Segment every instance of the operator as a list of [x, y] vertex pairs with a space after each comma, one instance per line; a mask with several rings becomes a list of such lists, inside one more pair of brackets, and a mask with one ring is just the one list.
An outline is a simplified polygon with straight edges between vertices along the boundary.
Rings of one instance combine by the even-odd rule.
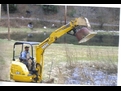
[[[31, 70], [32, 66], [32, 61], [33, 63], [32, 58], [30, 55], [29, 48], [29, 46], [25, 46], [25, 50], [22, 52], [20, 57], [22, 61], [27, 67], [30, 72], [32, 69]], [[34, 62], [33, 66], [35, 64]]]

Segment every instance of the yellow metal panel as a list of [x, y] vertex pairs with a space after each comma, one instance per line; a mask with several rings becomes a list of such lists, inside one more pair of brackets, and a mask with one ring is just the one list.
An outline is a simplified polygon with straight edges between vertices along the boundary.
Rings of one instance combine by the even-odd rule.
[[29, 81], [30, 82], [32, 77], [28, 76], [29, 72], [25, 64], [22, 63], [17, 61], [12, 61], [12, 63], [10, 73], [10, 78], [16, 81], [26, 81], [24, 82]]
[[26, 82], [32, 82], [32, 76], [23, 75], [13, 74], [12, 73], [10, 74], [11, 78], [15, 81]]

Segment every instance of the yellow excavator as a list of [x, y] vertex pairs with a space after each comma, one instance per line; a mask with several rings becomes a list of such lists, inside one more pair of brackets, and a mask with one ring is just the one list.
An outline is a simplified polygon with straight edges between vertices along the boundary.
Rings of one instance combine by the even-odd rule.
[[[10, 79], [14, 80], [16, 82], [27, 82], [40, 83], [44, 82], [43, 79], [43, 71], [44, 63], [43, 56], [45, 49], [57, 40], [57, 39], [66, 34], [69, 34], [76, 37], [78, 41], [78, 43], [82, 43], [87, 41], [96, 35], [97, 33], [92, 30], [91, 27], [91, 26], [87, 18], [85, 17], [78, 17], [80, 18], [76, 18], [72, 20], [68, 23], [62, 26], [51, 33], [49, 37], [48, 37], [42, 42], [35, 42], [21, 41], [15, 42], [13, 46], [13, 58], [10, 69]], [[36, 64], [36, 69], [34, 70], [33, 71], [31, 75], [30, 76], [30, 72], [25, 64], [21, 62], [19, 58], [16, 54], [17, 52], [15, 51], [19, 49], [21, 45], [21, 50], [19, 51], [22, 52], [23, 50], [25, 45], [29, 45], [31, 48], [31, 54], [33, 62], [37, 63]], [[19, 48], [17, 49], [16, 45], [17, 46], [19, 46]]]

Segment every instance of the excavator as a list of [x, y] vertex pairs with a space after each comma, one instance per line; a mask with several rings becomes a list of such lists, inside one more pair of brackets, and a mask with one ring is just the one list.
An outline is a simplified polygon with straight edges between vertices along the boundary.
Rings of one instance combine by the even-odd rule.
[[[43, 78], [44, 59], [43, 55], [45, 51], [45, 49], [53, 43], [59, 38], [64, 35], [67, 34], [74, 36], [77, 38], [78, 43], [82, 43], [87, 41], [94, 37], [97, 33], [92, 30], [91, 27], [91, 26], [87, 18], [85, 17], [77, 17], [79, 18], [75, 18], [68, 23], [64, 25], [63, 25], [59, 28], [52, 32], [46, 39], [41, 42], [22, 41], [18, 41], [14, 43], [13, 48], [13, 57], [12, 62], [10, 68], [10, 79], [15, 81], [16, 82], [23, 82], [40, 83], [44, 83]], [[25, 45], [29, 45], [31, 49], [31, 54], [33, 62], [35, 62], [36, 63], [35, 68], [37, 69], [33, 70], [33, 71], [31, 75], [30, 76], [30, 72], [25, 64], [21, 62], [19, 57], [15, 55], [17, 54], [16, 50], [20, 49], [21, 53], [23, 50]], [[17, 47], [19, 44], [19, 48], [17, 49], [16, 45]], [[20, 48], [21, 45], [21, 50]]]

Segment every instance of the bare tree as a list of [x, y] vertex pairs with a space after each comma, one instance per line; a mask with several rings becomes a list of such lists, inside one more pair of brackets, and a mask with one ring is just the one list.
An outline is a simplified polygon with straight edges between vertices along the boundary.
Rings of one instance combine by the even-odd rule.
[[103, 7], [104, 8], [100, 7], [98, 9], [97, 7], [96, 13], [97, 19], [100, 25], [100, 29], [103, 29], [104, 25], [105, 22], [106, 24], [109, 20], [110, 14], [110, 11], [109, 13], [107, 9]]

